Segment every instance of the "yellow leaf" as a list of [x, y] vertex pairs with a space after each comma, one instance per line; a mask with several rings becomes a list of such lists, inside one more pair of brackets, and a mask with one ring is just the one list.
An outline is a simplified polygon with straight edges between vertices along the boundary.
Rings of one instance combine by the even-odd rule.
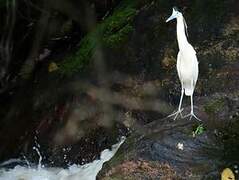
[[57, 64], [55, 62], [51, 62], [48, 67], [48, 71], [51, 72], [56, 71], [58, 68]]
[[222, 171], [221, 176], [221, 180], [235, 180], [235, 176], [233, 172], [230, 168], [226, 168]]

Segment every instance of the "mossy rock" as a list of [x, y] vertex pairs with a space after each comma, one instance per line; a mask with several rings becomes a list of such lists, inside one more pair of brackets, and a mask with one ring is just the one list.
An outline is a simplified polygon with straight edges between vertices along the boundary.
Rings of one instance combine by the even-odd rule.
[[112, 15], [108, 17], [95, 27], [95, 29], [90, 32], [80, 41], [79, 48], [75, 53], [64, 60], [60, 65], [60, 72], [64, 75], [71, 75], [82, 70], [89, 65], [91, 59], [95, 52], [97, 48], [102, 47], [111, 48], [115, 48], [119, 46], [127, 40], [129, 35], [134, 29], [132, 23], [133, 19], [137, 12], [137, 5], [136, 1], [130, 1], [126, 0], [121, 2], [118, 7], [114, 10]]
[[[150, 179], [154, 180], [161, 179], [185, 179], [182, 177], [198, 177], [200, 180], [209, 169], [209, 172], [213, 170], [212, 163], [211, 165], [207, 158], [212, 158], [215, 166], [219, 166], [222, 162], [217, 161], [216, 157], [212, 157], [218, 150], [214, 148], [215, 143], [212, 135], [209, 130], [195, 136], [192, 135], [192, 128], [197, 124], [193, 121], [189, 121], [186, 119], [181, 119], [177, 121], [168, 121], [164, 119], [145, 126], [144, 135], [132, 136], [128, 138], [112, 159], [103, 166], [102, 170], [98, 176], [100, 180], [123, 179], [127, 180], [146, 179]], [[202, 154], [201, 152], [208, 149], [209, 148], [208, 154]], [[180, 142], [183, 145], [181, 150], [178, 146]], [[187, 133], [191, 130], [191, 134]]]

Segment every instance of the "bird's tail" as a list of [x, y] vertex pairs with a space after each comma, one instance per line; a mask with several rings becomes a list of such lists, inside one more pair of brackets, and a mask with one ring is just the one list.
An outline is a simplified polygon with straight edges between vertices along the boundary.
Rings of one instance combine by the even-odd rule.
[[189, 85], [184, 87], [185, 91], [185, 95], [187, 96], [191, 96], [192, 95], [194, 91], [194, 87], [192, 87]]

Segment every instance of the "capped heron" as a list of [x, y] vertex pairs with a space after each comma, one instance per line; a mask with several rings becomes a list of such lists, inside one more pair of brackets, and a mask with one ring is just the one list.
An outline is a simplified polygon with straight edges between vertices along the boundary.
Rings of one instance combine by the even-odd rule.
[[190, 121], [192, 117], [196, 118], [197, 120], [201, 120], [194, 114], [193, 103], [193, 96], [194, 90], [198, 77], [198, 63], [196, 55], [196, 52], [192, 46], [187, 40], [187, 35], [186, 37], [185, 31], [187, 34], [187, 26], [184, 18], [181, 12], [179, 12], [177, 8], [173, 6], [173, 11], [171, 16], [165, 21], [168, 22], [176, 18], [177, 22], [177, 39], [179, 50], [177, 57], [177, 71], [181, 84], [181, 96], [178, 108], [178, 110], [167, 117], [171, 117], [174, 116], [174, 120], [178, 117], [179, 113], [183, 118], [182, 113], [183, 109], [181, 108], [184, 94], [184, 92], [186, 96], [190, 96], [191, 102], [191, 112], [187, 115], [183, 117], [189, 117], [190, 115]]

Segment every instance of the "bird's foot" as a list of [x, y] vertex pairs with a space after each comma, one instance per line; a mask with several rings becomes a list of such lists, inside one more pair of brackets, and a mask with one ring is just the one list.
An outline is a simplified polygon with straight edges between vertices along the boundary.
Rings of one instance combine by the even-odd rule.
[[194, 113], [195, 112], [192, 112], [188, 114], [183, 117], [184, 118], [190, 117], [189, 120], [193, 119], [192, 118], [193, 116], [196, 120], [201, 121], [203, 121], [197, 117]]
[[183, 117], [182, 113], [183, 109], [177, 109], [179, 110], [167, 116], [167, 118], [173, 117], [174, 116], [173, 120], [177, 120], [176, 119], [180, 113], [181, 118], [183, 118]]

